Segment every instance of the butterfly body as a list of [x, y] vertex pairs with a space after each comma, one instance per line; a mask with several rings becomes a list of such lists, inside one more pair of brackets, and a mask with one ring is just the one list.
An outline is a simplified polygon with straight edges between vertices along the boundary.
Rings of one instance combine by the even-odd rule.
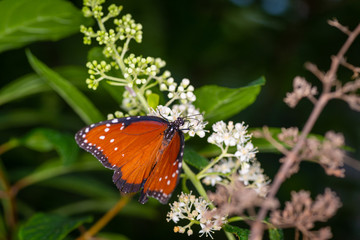
[[157, 199], [162, 203], [167, 203], [178, 182], [180, 173], [184, 147], [184, 136], [180, 128], [184, 123], [183, 118], [178, 118], [174, 122], [170, 122], [162, 118], [153, 116], [138, 116], [113, 119], [90, 125], [82, 129], [75, 135], [75, 139], [79, 146], [92, 154], [106, 167], [114, 170], [113, 181], [119, 190], [124, 193], [137, 192], [141, 190], [140, 202], [145, 203], [149, 197], [153, 197]]

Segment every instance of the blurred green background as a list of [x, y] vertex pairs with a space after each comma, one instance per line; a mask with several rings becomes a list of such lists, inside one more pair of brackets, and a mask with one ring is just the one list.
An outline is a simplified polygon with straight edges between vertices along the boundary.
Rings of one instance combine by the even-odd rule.
[[[330, 56], [336, 54], [346, 39], [346, 35], [326, 23], [328, 19], [336, 18], [344, 25], [352, 29], [360, 23], [360, 0], [196, 0], [170, 1], [152, 0], [112, 1], [124, 5], [124, 13], [131, 13], [136, 21], [142, 24], [144, 33], [142, 44], [131, 43], [130, 51], [147, 56], [160, 57], [167, 62], [166, 69], [170, 70], [177, 81], [188, 77], [196, 88], [206, 84], [214, 84], [234, 88], [243, 86], [263, 75], [267, 81], [255, 103], [231, 120], [244, 121], [251, 127], [260, 127], [264, 125], [275, 127], [303, 126], [312, 108], [312, 104], [305, 99], [294, 109], [289, 109], [283, 101], [287, 91], [292, 91], [292, 79], [298, 75], [303, 76], [321, 89], [321, 86], [315, 77], [304, 69], [304, 62], [309, 61], [315, 63], [320, 69], [326, 71], [330, 65]], [[301, 164], [300, 172], [291, 177], [281, 188], [278, 195], [282, 202], [290, 198], [290, 191], [304, 189], [312, 192], [312, 197], [324, 192], [325, 187], [329, 187], [339, 194], [344, 205], [330, 221], [317, 227], [330, 225], [335, 239], [360, 239], [360, 176], [359, 171], [345, 165], [347, 176], [343, 179], [327, 176], [320, 166], [306, 162]], [[72, 135], [85, 125], [67, 104], [53, 91], [48, 91], [0, 106], [0, 144], [7, 142], [10, 138], [23, 136], [33, 128], [42, 127], [54, 129]], [[54, 42], [37, 42], [27, 46], [35, 56], [51, 67], [75, 65], [84, 69], [84, 74], [75, 79], [73, 83], [88, 95], [104, 115], [119, 109], [117, 104], [103, 89], [96, 92], [85, 89], [87, 52], [91, 47], [82, 45], [82, 35], [78, 33]], [[150, 202], [149, 217], [137, 217], [142, 214], [121, 214], [106, 227], [105, 231], [121, 233], [132, 239], [154, 238], [159, 239], [177, 239], [185, 236], [173, 233], [173, 223], [167, 223], [164, 218], [169, 207]], [[349, 155], [360, 160], [360, 113], [351, 111], [345, 102], [332, 101], [324, 110], [314, 128], [313, 133], [322, 134], [329, 130], [343, 132], [348, 146], [354, 150]], [[20, 208], [19, 220], [23, 221], [36, 211], [49, 212], [65, 204], [87, 199], [69, 190], [50, 187], [55, 180], [31, 186], [18, 194]], [[19, 148], [3, 154], [1, 160], [11, 181], [47, 160], [56, 156], [56, 152], [41, 153], [25, 148]], [[21, 48], [0, 53], [1, 87], [20, 77], [33, 71], [28, 62], [24, 52], [25, 48]], [[116, 193], [116, 189], [112, 184], [110, 170], [74, 173], [89, 180], [96, 179]], [[272, 179], [279, 166], [277, 154], [259, 153], [258, 157], [268, 176]], [[349, 62], [360, 67], [360, 38], [355, 42], [346, 55]], [[353, 73], [343, 68], [338, 73], [339, 79], [344, 82], [349, 80]], [[86, 212], [82, 215], [93, 215], [96, 220], [105, 210], [97, 212]], [[82, 1], [76, 0], [71, 2], [78, 8], [82, 8]], [[221, 232], [214, 235], [221, 240], [225, 236]], [[112, 205], [104, 202], [104, 206], [98, 206], [105, 209]], [[135, 201], [132, 207], [136, 210], [138, 205]], [[195, 228], [193, 239], [198, 237]], [[287, 236], [293, 236], [290, 230]]]

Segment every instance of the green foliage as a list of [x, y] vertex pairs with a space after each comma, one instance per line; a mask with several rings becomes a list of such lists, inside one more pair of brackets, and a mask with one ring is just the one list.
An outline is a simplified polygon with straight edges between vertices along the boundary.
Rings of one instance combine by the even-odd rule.
[[20, 47], [36, 41], [45, 40], [51, 40], [55, 41], [74, 33], [78, 31], [78, 26], [85, 23], [81, 12], [70, 3], [70, 2], [62, 0], [34, 0], [30, 1], [26, 0], [4, 0], [0, 2], [0, 52]]
[[72, 231], [81, 225], [92, 221], [92, 218], [88, 217], [75, 218], [71, 218], [58, 215], [50, 214], [38, 213], [31, 218], [20, 228], [19, 232], [19, 236], [20, 240], [59, 240], [63, 239]]
[[240, 240], [247, 240], [249, 237], [250, 232], [249, 229], [246, 229], [235, 226], [229, 224], [225, 224], [224, 229], [227, 232], [229, 232], [233, 234]]
[[198, 100], [195, 103], [196, 107], [200, 108], [201, 110], [205, 112], [205, 117], [209, 122], [210, 124], [221, 120], [225, 120], [237, 114], [255, 101], [257, 96], [261, 90], [261, 86], [265, 84], [265, 79], [262, 77], [250, 83], [248, 86], [235, 89], [232, 89], [213, 85], [201, 87], [195, 90], [195, 94]]
[[[19, 78], [12, 81], [8, 84], [4, 86], [0, 89], [0, 105], [1, 105], [27, 97], [32, 95], [39, 94], [44, 92], [51, 91], [51, 89], [44, 79], [40, 76], [38, 74], [32, 73]], [[75, 85], [81, 87], [81, 86], [85, 87], [83, 80], [86, 76], [85, 68], [74, 66], [67, 66], [63, 67], [58, 67], [53, 70], [57, 72], [62, 76], [63, 76]]]
[[158, 94], [152, 93], [148, 95], [147, 96], [147, 100], [149, 107], [153, 108], [154, 110], [159, 104], [159, 102], [160, 98]]
[[183, 158], [185, 162], [194, 167], [195, 167], [200, 170], [207, 166], [209, 162], [208, 159], [200, 155], [194, 150], [189, 147], [184, 149], [184, 156]]
[[50, 129], [40, 128], [36, 128], [38, 129], [34, 129], [25, 137], [22, 140], [23, 145], [33, 150], [45, 152], [54, 149], [58, 152], [62, 160], [64, 165], [69, 165], [75, 162], [77, 158], [78, 154], [78, 148], [72, 135], [63, 133]]
[[284, 238], [283, 230], [281, 229], [273, 228], [269, 228], [268, 233], [269, 231], [269, 236], [270, 240], [283, 240]]
[[66, 101], [83, 120], [85, 123], [89, 124], [103, 120], [103, 118], [101, 114], [89, 100], [76, 88], [72, 84], [55, 72], [49, 68], [30, 53], [32, 52], [27, 51], [27, 56], [31, 65], [38, 74], [43, 77], [54, 90]]

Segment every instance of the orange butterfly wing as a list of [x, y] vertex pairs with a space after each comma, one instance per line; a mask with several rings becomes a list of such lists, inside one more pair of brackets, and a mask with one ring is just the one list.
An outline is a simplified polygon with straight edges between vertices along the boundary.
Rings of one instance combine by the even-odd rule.
[[[180, 130], [176, 131], [171, 140], [164, 137], [165, 131], [171, 124], [160, 117], [137, 116], [110, 120], [91, 125], [80, 130], [75, 137], [76, 141], [80, 147], [91, 153], [106, 167], [114, 170], [113, 181], [119, 190], [125, 193], [136, 192], [143, 188], [140, 200], [141, 203], [145, 203], [148, 196], [156, 198], [163, 203], [167, 202], [178, 181], [179, 174], [183, 152], [184, 140], [183, 134]], [[157, 181], [161, 178], [164, 179], [162, 183]]]
[[145, 183], [139, 200], [141, 203], [145, 203], [148, 197], [152, 197], [158, 199], [161, 203], [166, 204], [170, 198], [172, 193], [177, 185], [179, 178], [181, 168], [182, 164], [182, 160], [184, 147], [184, 137], [182, 131], [177, 131], [169, 143], [165, 142], [162, 146], [160, 150], [162, 153], [156, 165], [152, 171], [151, 174]]
[[91, 125], [82, 129], [76, 134], [75, 138], [80, 147], [91, 153], [106, 167], [114, 170], [113, 180], [119, 190], [125, 193], [139, 191], [143, 182], [147, 179], [154, 164], [158, 150], [161, 145], [163, 137], [162, 134], [167, 127], [167, 122], [159, 121], [160, 118], [142, 117], [130, 117], [110, 120]]

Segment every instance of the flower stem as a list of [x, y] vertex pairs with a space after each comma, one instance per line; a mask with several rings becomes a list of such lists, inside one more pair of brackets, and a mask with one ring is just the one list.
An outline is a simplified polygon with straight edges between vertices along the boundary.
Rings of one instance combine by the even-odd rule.
[[[206, 192], [201, 183], [194, 173], [191, 170], [187, 164], [183, 160], [182, 164], [184, 171], [187, 176], [194, 186], [198, 192], [203, 198], [209, 202], [211, 202], [210, 201], [206, 193]], [[210, 204], [211, 208], [215, 207], [213, 205], [213, 204]]]
[[99, 220], [87, 231], [78, 238], [76, 239], [79, 240], [85, 240], [92, 239], [92, 237], [100, 231], [110, 220], [114, 218], [119, 211], [122, 210], [125, 205], [129, 202], [130, 198], [129, 196], [124, 196], [117, 202], [115, 206], [111, 209]]
[[222, 153], [217, 157], [214, 159], [204, 168], [195, 176], [199, 179], [200, 179], [204, 177], [205, 175], [206, 177], [205, 173], [221, 159], [226, 155], [228, 148], [228, 147], [227, 145], [225, 149], [222, 149]]
[[4, 195], [5, 195], [3, 199], [2, 198], [2, 203], [4, 210], [4, 215], [6, 223], [9, 229], [8, 235], [9, 239], [12, 239], [12, 236], [15, 230], [17, 220], [16, 217], [16, 211], [14, 194], [12, 193], [10, 184], [8, 180], [4, 171], [4, 169], [0, 160], [0, 185], [3, 190]]

